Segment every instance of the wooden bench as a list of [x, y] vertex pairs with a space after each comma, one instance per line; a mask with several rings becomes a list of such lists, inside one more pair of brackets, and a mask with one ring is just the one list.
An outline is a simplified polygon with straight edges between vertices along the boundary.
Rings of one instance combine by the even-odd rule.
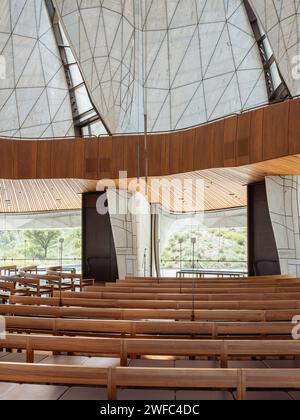
[[300, 299], [300, 293], [291, 292], [263, 293], [258, 290], [254, 293], [238, 293], [224, 294], [220, 293], [216, 294], [212, 293], [183, 293], [166, 292], [154, 293], [133, 293], [126, 291], [119, 292], [117, 291], [109, 292], [104, 289], [95, 286], [85, 288], [84, 293], [86, 298], [108, 299], [123, 300], [171, 300], [188, 301], [190, 300], [195, 301], [199, 300], [200, 301], [255, 301], [278, 300], [291, 300]]
[[268, 369], [209, 369], [131, 368], [122, 367], [108, 368], [56, 365], [23, 364], [18, 363], [0, 363], [0, 382], [39, 384], [50, 384], [55, 385], [107, 387], [108, 400], [117, 400], [117, 388], [140, 388], [197, 389], [228, 389], [237, 390], [237, 400], [247, 400], [247, 390], [254, 389], [300, 389], [300, 370], [280, 369], [276, 370]]
[[49, 365], [35, 364], [9, 363], [0, 363], [0, 382], [24, 383], [31, 384], [53, 384], [57, 385], [62, 384], [64, 385], [103, 386], [107, 387], [108, 383], [109, 369], [96, 367], [70, 366]]
[[[295, 279], [295, 276], [289, 275], [273, 275], [269, 276], [250, 276], [243, 279], [227, 277], [228, 278], [220, 278], [214, 277], [216, 278], [205, 279], [201, 280], [201, 284], [206, 282], [209, 283], [214, 282], [218, 283], [235, 282], [239, 283], [240, 282], [244, 282], [256, 280], [265, 281], [271, 281], [282, 280], [283, 281], [291, 279]], [[129, 276], [124, 279], [119, 279], [120, 282], [125, 281], [131, 281], [139, 283], [141, 280], [145, 282], [166, 282], [183, 281], [174, 277], [135, 277]]]
[[67, 280], [56, 275], [40, 274], [32, 274], [24, 272], [19, 272], [20, 276], [25, 279], [30, 279], [30, 280], [34, 279], [40, 281], [46, 285], [53, 286], [54, 291], [62, 292], [63, 291], [72, 291], [74, 290], [74, 286], [72, 281], [71, 280]]
[[29, 266], [20, 268], [19, 271], [19, 272], [23, 273], [32, 274], [38, 274], [38, 266], [32, 265], [34, 266]]
[[22, 295], [39, 296], [37, 297], [46, 296], [53, 296], [54, 289], [53, 286], [43, 284], [42, 280], [37, 278], [36, 279], [24, 278], [16, 276], [17, 277], [0, 276], [0, 286], [2, 282], [6, 282], [6, 284], [12, 284], [16, 292], [11, 295]]
[[[291, 279], [262, 280], [257, 279], [232, 282], [228, 282], [210, 281], [206, 282], [200, 281], [194, 281], [188, 280], [184, 281], [174, 280], [170, 280], [162, 281], [164, 280], [152, 281], [151, 282], [141, 279], [141, 282], [137, 282], [126, 280], [117, 280], [113, 285], [119, 286], [136, 287], [191, 287], [200, 288], [211, 287], [215, 288], [234, 287], [244, 287], [263, 286], [283, 286], [298, 285], [300, 284], [300, 280], [295, 278], [289, 278]], [[110, 286], [113, 284], [108, 282], [104, 285]]]
[[16, 265], [12, 265], [10, 266], [4, 266], [0, 267], [0, 275], [10, 275], [12, 274], [17, 275], [18, 269]]
[[170, 336], [182, 338], [208, 338], [217, 339], [220, 337], [237, 337], [242, 338], [247, 337], [261, 339], [262, 337], [291, 339], [291, 326], [290, 322], [283, 323], [273, 322], [264, 323], [260, 322], [243, 323], [209, 322], [196, 322], [182, 321], [178, 322], [168, 321], [126, 321], [104, 320], [64, 319], [55, 319], [51, 318], [6, 316], [5, 318], [7, 331], [11, 332], [26, 333], [32, 333], [77, 336], [107, 336], [114, 335], [134, 338], [140, 335], [154, 337], [158, 339]]
[[147, 320], [152, 319], [167, 320], [216, 321], [233, 321], [253, 322], [284, 321], [292, 321], [293, 317], [299, 315], [299, 309], [283, 310], [199, 310], [153, 309], [129, 309], [107, 308], [62, 307], [58, 306], [42, 306], [20, 305], [6, 305], [0, 308], [0, 314], [5, 315], [40, 316], [63, 318], [79, 318], [102, 319], [135, 320]]
[[148, 300], [144, 301], [138, 300], [113, 300], [86, 298], [81, 296], [81, 293], [65, 293], [60, 297], [47, 298], [24, 297], [13, 296], [10, 301], [11, 304], [36, 305], [58, 306], [77, 307], [104, 308], [137, 309], [174, 309], [178, 310], [183, 309], [195, 309], [199, 310], [203, 309], [238, 310], [263, 310], [300, 309], [300, 301], [296, 300], [292, 301], [262, 301], [258, 302], [254, 301], [231, 301], [227, 302], [209, 301], [178, 301]]
[[25, 288], [21, 289], [17, 288], [15, 283], [0, 281], [0, 298], [3, 304], [10, 300], [12, 296], [16, 295], [21, 296], [28, 296], [29, 294], [29, 289]]
[[83, 354], [87, 356], [110, 356], [119, 357], [122, 366], [127, 366], [130, 355], [141, 356], [155, 356], [190, 357], [215, 357], [219, 359], [222, 368], [227, 368], [229, 359], [237, 360], [247, 357], [299, 357], [300, 353], [300, 341], [292, 340], [288, 341], [270, 340], [255, 341], [249, 340], [180, 340], [134, 339], [100, 338], [59, 337], [55, 337], [28, 335], [8, 335], [5, 340], [0, 340], [0, 349], [21, 350], [26, 351], [26, 357], [27, 363], [34, 363], [34, 351], [61, 352], [71, 354]]
[[140, 293], [171, 293], [169, 292], [178, 293], [190, 293], [194, 294], [196, 292], [205, 294], [206, 293], [220, 294], [243, 293], [257, 293], [258, 291], [261, 293], [284, 293], [291, 292], [300, 293], [300, 289], [299, 285], [293, 286], [271, 286], [242, 288], [238, 287], [230, 288], [204, 288], [180, 287], [138, 287], [129, 287], [123, 286], [121, 287], [117, 285], [113, 285], [109, 286], [103, 287], [98, 287], [98, 291], [115, 292]]
[[209, 369], [181, 369], [159, 368], [130, 368], [119, 367], [111, 370], [111, 380], [108, 392], [110, 400], [115, 400], [117, 396], [117, 391], [118, 387], [150, 388], [189, 389], [237, 389], [237, 400], [247, 400], [247, 390], [254, 389], [300, 389], [300, 370], [278, 369], [279, 370], [265, 369], [229, 369], [221, 370], [217, 369], [213, 370]]
[[78, 287], [81, 292], [86, 286], [94, 286], [95, 282], [95, 279], [85, 279], [82, 274], [71, 273], [56, 271], [52, 271], [48, 270], [47, 273], [49, 275], [54, 275], [59, 276], [61, 279], [66, 280], [70, 280], [72, 283], [74, 292]]
[[76, 274], [76, 269], [74, 268], [68, 269], [70, 270], [66, 269], [62, 269], [64, 268], [61, 266], [51, 266], [53, 267], [48, 267], [47, 269], [47, 273], [60, 272], [60, 273], [64, 271], [65, 272], [73, 274]]

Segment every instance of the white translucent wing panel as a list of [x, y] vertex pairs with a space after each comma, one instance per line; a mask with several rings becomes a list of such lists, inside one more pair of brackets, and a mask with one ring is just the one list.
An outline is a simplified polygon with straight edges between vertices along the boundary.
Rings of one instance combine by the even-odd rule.
[[300, 53], [300, 37], [299, 33], [300, 23], [300, 0], [251, 0], [251, 3], [256, 13], [259, 18], [263, 28], [268, 37], [270, 43], [273, 50], [274, 56], [277, 62], [282, 75], [292, 95], [295, 96], [300, 94], [300, 81], [299, 77], [295, 77], [295, 71], [294, 67], [297, 62], [297, 57]]
[[60, 57], [44, 0], [1, 0], [0, 5], [0, 49], [1, 63], [0, 82], [0, 136], [19, 137], [32, 137], [36, 138], [49, 137], [61, 137], [74, 134], [70, 100], [62, 63]]
[[88, 88], [92, 96], [95, 105], [109, 128], [112, 132], [123, 131], [136, 131], [136, 126], [131, 124], [133, 104], [135, 81], [135, 32], [132, 20], [134, 16], [133, 1], [99, 0], [84, 0], [80, 2], [57, 0], [56, 5], [61, 15], [64, 26], [75, 56], [82, 71]]
[[113, 132], [143, 131], [143, 115], [145, 102], [149, 131], [166, 131], [190, 127], [252, 107], [268, 102], [263, 70], [256, 42], [242, 0], [140, 0], [135, 2], [131, 0], [115, 1], [85, 0], [78, 2], [67, 0], [56, 0], [55, 2], [80, 65], [95, 104], [109, 128]]

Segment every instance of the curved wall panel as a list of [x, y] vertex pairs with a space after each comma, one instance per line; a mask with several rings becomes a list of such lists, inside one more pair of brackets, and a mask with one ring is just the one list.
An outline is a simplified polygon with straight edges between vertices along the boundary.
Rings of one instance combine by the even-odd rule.
[[68, 88], [60, 56], [44, 0], [1, 0], [0, 5], [0, 51], [2, 70], [0, 80], [0, 136], [6, 137], [35, 138], [69, 136], [74, 136], [73, 121]]
[[140, 0], [136, 1], [94, 0], [77, 2], [64, 0], [54, 0], [68, 37], [81, 68], [87, 85], [99, 112], [112, 133], [144, 132], [144, 112], [148, 117], [148, 131], [153, 132], [181, 129], [197, 125], [256, 106], [268, 103], [264, 74], [258, 48], [242, 0], [225, 1], [221, 0]]
[[296, 96], [300, 94], [300, 78], [295, 76], [295, 70], [299, 75], [299, 65], [300, 43], [299, 29], [300, 21], [300, 4], [299, 0], [250, 0], [254, 8], [262, 26], [269, 40], [277, 63], [284, 79], [292, 95]]
[[[296, 99], [270, 106], [188, 130], [166, 134], [150, 135], [148, 139], [148, 156], [149, 176], [164, 176], [215, 168], [233, 168], [288, 156], [300, 154], [300, 100]], [[58, 179], [71, 178], [97, 180], [108, 178], [117, 179], [120, 171], [127, 171], [128, 178], [138, 177], [138, 150], [140, 150], [140, 175], [145, 176], [144, 138], [140, 136], [114, 136], [95, 139], [90, 138], [21, 141], [0, 139], [0, 179]], [[290, 166], [276, 168], [280, 174], [289, 174]], [[291, 162], [293, 175], [300, 168]]]

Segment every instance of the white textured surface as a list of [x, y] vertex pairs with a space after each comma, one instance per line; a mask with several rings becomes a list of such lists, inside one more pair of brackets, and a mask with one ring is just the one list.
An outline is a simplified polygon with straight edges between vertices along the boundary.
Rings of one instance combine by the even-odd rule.
[[282, 274], [288, 274], [298, 276], [300, 275], [300, 237], [299, 233], [300, 215], [299, 209], [300, 191], [300, 176], [275, 176], [266, 178], [267, 195], [270, 214], [279, 256]]
[[[274, 55], [283, 77], [287, 84], [292, 95], [295, 96], [300, 94], [300, 79], [296, 80], [293, 76], [292, 70], [294, 65], [293, 61], [293, 57], [298, 56], [300, 52], [299, 23], [300, 25], [300, 0], [250, 0], [253, 6], [272, 47]], [[300, 58], [298, 62], [300, 63]]]
[[[83, 0], [79, 2], [64, 0], [55, 0], [56, 5], [62, 19], [68, 37], [82, 69], [88, 87], [99, 111], [112, 132], [133, 132], [144, 131], [143, 112], [148, 114], [148, 127], [150, 131], [163, 131], [184, 128], [199, 124], [268, 102], [263, 70], [257, 46], [242, 0], [140, 0], [136, 1], [130, 0], [119, 1], [111, 0]], [[143, 86], [147, 88], [144, 108]]]
[[0, 56], [5, 57], [6, 67], [5, 77], [0, 78], [0, 135], [11, 137], [30, 137], [34, 138], [74, 136], [73, 122], [68, 89], [62, 63], [44, 0], [1, 0], [0, 5]]
[[[151, 229], [150, 206], [147, 202], [139, 202], [139, 197], [128, 191], [122, 190], [109, 189], [107, 192], [108, 204], [115, 246], [116, 250], [119, 278], [124, 278], [127, 276], [144, 276], [146, 270], [146, 275], [150, 275], [150, 259], [151, 241], [150, 234]], [[136, 205], [140, 203], [143, 205], [141, 214], [138, 214]], [[124, 209], [123, 214], [118, 214], [117, 209]], [[145, 270], [144, 257], [146, 250], [146, 268]]]

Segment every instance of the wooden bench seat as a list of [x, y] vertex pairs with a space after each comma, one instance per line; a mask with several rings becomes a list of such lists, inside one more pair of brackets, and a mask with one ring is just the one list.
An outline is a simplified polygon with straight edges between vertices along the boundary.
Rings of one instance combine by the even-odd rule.
[[26, 351], [27, 363], [34, 363], [34, 352], [39, 351], [80, 354], [88, 356], [107, 356], [120, 357], [121, 365], [126, 366], [131, 354], [138, 356], [143, 356], [204, 357], [216, 357], [220, 359], [221, 367], [225, 368], [228, 367], [228, 360], [231, 358], [238, 360], [245, 357], [298, 357], [300, 354], [300, 341], [290, 340], [291, 341], [281, 340], [263, 340], [259, 341], [255, 340], [184, 340], [177, 341], [171, 340], [144, 339], [90, 338], [68, 337], [53, 337], [30, 335], [12, 335], [8, 334], [5, 340], [0, 340], [0, 348], [8, 350], [22, 350]]
[[[119, 292], [99, 292], [97, 287], [89, 287], [82, 293], [86, 294], [85, 297], [89, 298], [104, 299], [127, 300], [170, 300], [189, 301], [187, 300], [195, 301], [199, 300], [200, 301], [250, 301], [283, 300], [300, 300], [300, 293], [290, 292], [285, 293], [281, 292], [277, 293], [262, 293], [257, 289], [256, 293], [239, 293], [223, 294], [205, 293], [207, 294], [199, 293], [172, 293], [169, 292], [165, 293], [132, 293], [127, 291]], [[94, 297], [90, 294], [94, 294]]]
[[0, 267], [0, 275], [9, 275], [7, 276], [13, 275], [11, 274], [17, 275], [18, 269], [16, 265], [11, 265], [9, 266], [4, 266]]
[[68, 273], [69, 272], [64, 272], [53, 270], [55, 271], [48, 270], [47, 273], [49, 275], [54, 275], [58, 276], [63, 280], [69, 280], [72, 282], [74, 291], [77, 287], [81, 291], [87, 286], [94, 286], [96, 280], [92, 278], [88, 279], [84, 278], [85, 277], [81, 274], [76, 273], [72, 272]]
[[253, 301], [221, 302], [181, 301], [143, 301], [131, 300], [126, 301], [93, 299], [86, 299], [81, 297], [80, 293], [70, 294], [66, 293], [60, 298], [42, 298], [26, 297], [12, 296], [10, 300], [10, 304], [39, 305], [76, 307], [130, 309], [193, 309], [203, 309], [238, 310], [253, 310], [300, 309], [300, 301], [273, 301], [257, 302]]
[[236, 390], [237, 400], [247, 400], [247, 391], [254, 389], [300, 389], [300, 370], [279, 369], [281, 370], [263, 369], [205, 369], [151, 368], [130, 368], [126, 367], [108, 368], [77, 366], [52, 365], [24, 364], [4, 363], [0, 365], [0, 381], [12, 383], [44, 384], [72, 386], [76, 385], [99, 386], [106, 387], [109, 401], [117, 399], [118, 388], [154, 388], [181, 389], [225, 389]]
[[[228, 282], [240, 282], [257, 280], [264, 281], [278, 281], [276, 280], [283, 281], [293, 279], [296, 277], [292, 275], [284, 275], [278, 275], [256, 276], [251, 276], [243, 278], [223, 277], [222, 278], [214, 277], [198, 280], [202, 282], [200, 283], [207, 282], [225, 283]], [[148, 282], [168, 282], [192, 280], [190, 279], [179, 279], [176, 277], [140, 277], [128, 276], [124, 279], [119, 279], [120, 282], [124, 281], [137, 282], [143, 281]]]
[[20, 273], [34, 274], [38, 274], [38, 266], [34, 265], [31, 266], [23, 267], [19, 269], [19, 273], [22, 272]]
[[42, 280], [37, 278], [32, 279], [30, 278], [24, 278], [17, 276], [16, 277], [0, 276], [0, 289], [4, 285], [10, 285], [10, 296], [16, 295], [35, 296], [41, 297], [42, 296], [53, 296], [54, 289], [52, 285], [43, 284]]
[[64, 279], [59, 276], [55, 275], [37, 274], [28, 273], [24, 272], [20, 272], [19, 274], [24, 281], [28, 280], [29, 281], [36, 280], [41, 282], [41, 284], [42, 284], [53, 287], [53, 290], [55, 290], [59, 292], [64, 291], [72, 291], [74, 290], [74, 286], [72, 282], [72, 280], [68, 280]]
[[183, 287], [176, 287], [170, 288], [165, 286], [163, 287], [155, 287], [151, 288], [147, 287], [138, 287], [114, 286], [98, 287], [86, 289], [87, 291], [104, 292], [117, 292], [124, 293], [124, 292], [133, 294], [138, 293], [183, 293], [187, 294], [189, 293], [193, 294], [197, 293], [218, 295], [219, 294], [227, 294], [229, 295], [235, 293], [244, 294], [271, 293], [300, 293], [300, 288], [297, 284], [297, 286], [275, 286], [243, 288], [235, 287], [237, 288], [200, 288], [196, 289]]
[[0, 305], [0, 315], [6, 315], [39, 316], [62, 318], [79, 318], [102, 319], [137, 320], [152, 320], [150, 319], [169, 320], [216, 321], [241, 321], [245, 322], [250, 321], [256, 322], [260, 321], [264, 322], [273, 321], [292, 321], [293, 317], [299, 315], [299, 309], [279, 310], [190, 310], [162, 309], [158, 310], [150, 309], [129, 309], [107, 308], [94, 308], [50, 306], [12, 305]]
[[252, 288], [257, 286], [260, 287], [300, 287], [300, 279], [290, 279], [284, 281], [280, 280], [272, 281], [259, 281], [261, 280], [244, 281], [232, 283], [224, 283], [210, 282], [204, 283], [199, 281], [195, 282], [191, 281], [159, 282], [144, 283], [143, 281], [140, 282], [118, 281], [115, 283], [108, 282], [103, 286], [107, 287], [115, 287], [117, 288], [121, 287], [134, 288], [138, 287], [149, 288], [167, 288], [165, 287], [174, 288], [190, 288], [199, 289], [212, 288], [216, 289], [233, 288]]
[[256, 337], [261, 338], [261, 336], [291, 338], [291, 324], [288, 322], [284, 323], [272, 322], [265, 323], [259, 322], [246, 323], [206, 322], [199, 322], [145, 321], [140, 321], [90, 320], [74, 319], [70, 320], [64, 319], [31, 318], [17, 317], [5, 317], [7, 330], [11, 332], [16, 332], [37, 333], [59, 335], [76, 335], [81, 336], [96, 335], [101, 336], [110, 334], [134, 337], [139, 335], [154, 336], [158, 338], [166, 336], [182, 337], [186, 336], [216, 338], [224, 336], [229, 337], [242, 336]]

